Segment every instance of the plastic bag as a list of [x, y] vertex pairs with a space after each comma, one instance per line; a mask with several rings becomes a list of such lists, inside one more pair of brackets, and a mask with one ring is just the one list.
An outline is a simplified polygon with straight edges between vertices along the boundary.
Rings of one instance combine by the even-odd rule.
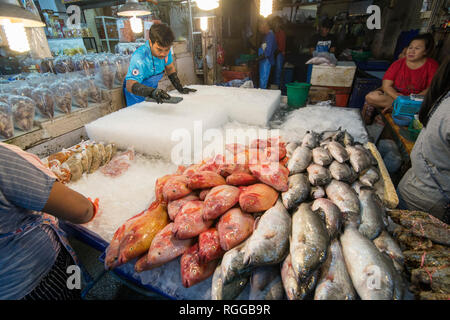
[[71, 113], [72, 101], [72, 92], [71, 88], [68, 84], [64, 82], [59, 82], [61, 83], [56, 83], [51, 86], [51, 90], [54, 94], [55, 106], [58, 110], [64, 113], [69, 114]]
[[106, 88], [111, 90], [113, 88], [115, 80], [116, 75], [117, 67], [114, 63], [112, 63], [105, 59], [106, 60], [99, 61], [98, 68], [101, 81], [101, 82], [104, 86]]
[[41, 60], [40, 67], [40, 73], [56, 73], [54, 63], [54, 59], [52, 58], [48, 58]]
[[383, 139], [379, 141], [379, 142], [377, 147], [382, 157], [387, 169], [390, 174], [397, 172], [400, 168], [402, 164], [402, 158], [395, 141], [388, 139]]
[[8, 139], [8, 138], [12, 138], [14, 135], [14, 129], [13, 116], [11, 108], [8, 104], [1, 102], [0, 103], [0, 136], [1, 136]]
[[121, 56], [116, 56], [116, 60], [115, 58], [117, 69], [116, 78], [119, 83], [122, 84], [125, 78], [128, 71], [130, 61], [129, 60], [127, 57], [123, 56], [119, 55]]
[[35, 112], [35, 102], [30, 98], [23, 96], [10, 96], [9, 101], [13, 117], [14, 126], [19, 129], [23, 131], [28, 131], [32, 129], [34, 120]]
[[52, 119], [54, 116], [54, 107], [55, 103], [52, 92], [48, 89], [43, 87], [38, 87], [32, 91], [32, 98], [34, 101], [36, 105], [36, 107], [38, 111], [43, 117]]
[[92, 102], [97, 103], [101, 103], [102, 101], [102, 94], [100, 88], [96, 85], [94, 80], [93, 77], [87, 79], [88, 89], [89, 94], [89, 98]]
[[15, 90], [17, 95], [24, 96], [30, 98], [31, 98], [32, 94], [33, 88], [31, 87], [27, 84], [24, 84], [20, 86]]
[[77, 55], [72, 58], [72, 59], [74, 66], [75, 71], [81, 72], [82, 75], [89, 76], [90, 74], [90, 67], [88, 61], [84, 58], [86, 57], [79, 55]]
[[72, 57], [64, 56], [60, 56], [55, 59], [54, 64], [55, 70], [57, 74], [73, 72], [75, 69], [73, 62], [71, 58]]
[[0, 96], [0, 102], [3, 103], [8, 104], [8, 102], [10, 94], [5, 93], [1, 93]]
[[89, 94], [89, 86], [88, 82], [82, 79], [73, 79], [73, 80], [69, 82], [70, 87], [71, 85], [73, 102], [74, 106], [81, 108], [87, 108], [88, 106]]

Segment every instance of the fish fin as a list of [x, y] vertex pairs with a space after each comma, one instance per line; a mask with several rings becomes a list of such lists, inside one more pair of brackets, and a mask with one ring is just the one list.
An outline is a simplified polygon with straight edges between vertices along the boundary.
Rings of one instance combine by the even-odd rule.
[[261, 217], [262, 216], [258, 216], [255, 220], [253, 226], [253, 231], [254, 231], [256, 230], [259, 223], [259, 221]]

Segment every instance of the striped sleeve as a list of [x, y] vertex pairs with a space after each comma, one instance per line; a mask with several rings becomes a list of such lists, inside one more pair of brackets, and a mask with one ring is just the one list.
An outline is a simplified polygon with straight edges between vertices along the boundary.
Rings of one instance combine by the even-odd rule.
[[20, 148], [0, 143], [0, 190], [7, 200], [16, 206], [31, 210], [42, 211], [50, 195], [51, 190], [56, 179], [49, 170], [47, 170], [37, 157], [21, 150]]

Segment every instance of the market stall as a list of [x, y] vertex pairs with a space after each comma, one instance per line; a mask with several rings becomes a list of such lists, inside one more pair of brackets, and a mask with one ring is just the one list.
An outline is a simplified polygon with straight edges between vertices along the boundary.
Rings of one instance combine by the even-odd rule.
[[[282, 172], [287, 169], [289, 173], [282, 179], [283, 174], [273, 181], [270, 177], [265, 178], [260, 176], [253, 183], [258, 186], [258, 179], [260, 184], [275, 186], [279, 192], [279, 203], [272, 208], [273, 203], [269, 204], [261, 218], [265, 215], [270, 216], [272, 212], [284, 211], [287, 215], [289, 221], [298, 215], [296, 206], [313, 201], [315, 197], [327, 197], [332, 201], [338, 201], [334, 198], [332, 190], [326, 190], [325, 186], [321, 187], [322, 182], [328, 183], [328, 179], [339, 179], [335, 183], [341, 183], [347, 185], [348, 190], [354, 197], [358, 197], [357, 193], [345, 181], [354, 181], [359, 176], [349, 177], [340, 176], [333, 166], [338, 165], [339, 162], [325, 170], [330, 170], [332, 176], [325, 177], [325, 181], [319, 182], [323, 177], [314, 177], [316, 173], [311, 166], [319, 166], [315, 161], [322, 163], [325, 167], [329, 166], [319, 161], [319, 156], [311, 154], [309, 162], [302, 165], [311, 168], [303, 172], [298, 168], [300, 162], [296, 155], [302, 152], [311, 152], [315, 149], [324, 149], [319, 147], [319, 141], [324, 146], [331, 142], [335, 143], [337, 148], [343, 148], [343, 150], [353, 150], [366, 153], [367, 158], [365, 166], [370, 166], [375, 163], [375, 178], [366, 173], [367, 169], [359, 168], [352, 155], [348, 167], [352, 172], [355, 165], [360, 174], [364, 172], [359, 179], [375, 187], [373, 192], [383, 201], [379, 208], [395, 208], [398, 203], [395, 191], [381, 157], [373, 144], [367, 143], [367, 133], [364, 128], [359, 114], [350, 109], [331, 107], [309, 106], [303, 109], [290, 111], [285, 101], [271, 111], [270, 122], [263, 121], [260, 125], [240, 123], [233, 119], [233, 114], [220, 116], [226, 121], [218, 122], [211, 122], [211, 126], [206, 129], [235, 130], [248, 130], [252, 128], [278, 130], [281, 140], [270, 140], [274, 148], [280, 148], [283, 159], [281, 159], [280, 165], [287, 166]], [[90, 224], [83, 226], [66, 225], [66, 229], [72, 234], [82, 239], [91, 245], [104, 252], [100, 258], [104, 264], [111, 266], [111, 248], [115, 242], [126, 241], [126, 234], [123, 239], [117, 234], [117, 230], [132, 217], [141, 212], [145, 215], [150, 215], [154, 210], [155, 200], [164, 188], [160, 184], [163, 177], [173, 174], [177, 171], [181, 173], [175, 164], [167, 160], [168, 152], [158, 153], [151, 149], [141, 149], [136, 153], [132, 150], [124, 151], [124, 144], [129, 147], [136, 146], [136, 152], [139, 147], [141, 139], [150, 142], [158, 138], [151, 138], [151, 133], [140, 131], [139, 127], [132, 128], [129, 124], [128, 129], [121, 129], [121, 139], [130, 139], [127, 144], [122, 143], [122, 153], [118, 152], [120, 156], [111, 162], [116, 164], [111, 166], [107, 163], [91, 174], [83, 173], [67, 185], [87, 196], [99, 198], [102, 208], [101, 215]], [[187, 269], [182, 268], [184, 257], [174, 256], [161, 266], [156, 266], [146, 271], [136, 272], [136, 263], [142, 256], [127, 261], [125, 259], [120, 265], [113, 268], [114, 272], [129, 280], [172, 299], [209, 299], [226, 298], [225, 291], [219, 291], [218, 283], [220, 283], [219, 269], [214, 273], [215, 268], [209, 266], [207, 275], [199, 282], [192, 281], [190, 285], [186, 285]], [[123, 111], [119, 111], [91, 123], [88, 132], [93, 132], [104, 141], [105, 148], [108, 144], [114, 143], [113, 139], [106, 140], [102, 139], [108, 136], [108, 129], [101, 123], [108, 121], [120, 121], [123, 128], [127, 127], [126, 123], [137, 123], [127, 117]], [[250, 284], [234, 290], [233, 296], [227, 298], [248, 299], [255, 296], [256, 290], [249, 279], [250, 274], [265, 271], [262, 266], [255, 265], [241, 275], [245, 280], [246, 285], [248, 280]], [[276, 272], [283, 272], [281, 268], [286, 253], [281, 253], [278, 259], [266, 264], [280, 267], [272, 269], [272, 277], [279, 279], [273, 283], [274, 288], [278, 286], [282, 293], [276, 297], [283, 298], [286, 291], [287, 298], [293, 298], [288, 291], [283, 290], [288, 284], [288, 276], [282, 273], [276, 277]], [[186, 118], [183, 128], [187, 128], [196, 121], [196, 114], [194, 109], [198, 108], [203, 96], [208, 95], [208, 91], [215, 89], [213, 88], [199, 86], [197, 94], [192, 96], [192, 101], [197, 101], [191, 105], [189, 101], [179, 107], [187, 108], [188, 113], [194, 114], [193, 119]], [[245, 243], [250, 242], [252, 238], [258, 235], [258, 227], [252, 232], [244, 234], [241, 239], [234, 242], [233, 249], [221, 253], [219, 257], [223, 255], [222, 264], [225, 263], [226, 259]], [[155, 104], [143, 102], [138, 108], [150, 113], [149, 118], [161, 113]], [[318, 279], [314, 278], [314, 286], [307, 291], [298, 291], [299, 297], [314, 296], [314, 288], [319, 297]], [[204, 162], [202, 170], [210, 170], [211, 174], [218, 170], [219, 164]], [[159, 229], [160, 232], [154, 232], [155, 239], [163, 241], [164, 227], [170, 221], [166, 221]], [[372, 240], [378, 237], [383, 229], [387, 228], [388, 224], [380, 225], [375, 233], [369, 236]], [[302, 183], [298, 182], [294, 183], [301, 176], [307, 177], [306, 187], [309, 191], [301, 190]], [[249, 91], [246, 93], [240, 92], [240, 94], [255, 95], [264, 93], [254, 89], [239, 89]], [[346, 219], [350, 219], [351, 214], [343, 204], [336, 202], [342, 212], [347, 212]], [[305, 151], [295, 145], [301, 145], [304, 140], [305, 145], [311, 142], [311, 151]], [[289, 227], [280, 237], [285, 239], [293, 232], [298, 232]], [[347, 121], [354, 123], [349, 130], [352, 134], [342, 131]], [[375, 244], [368, 240], [361, 239], [362, 243], [378, 250]], [[197, 165], [185, 169], [195, 174]], [[332, 236], [330, 236], [330, 243], [334, 243], [329, 250], [336, 250], [336, 241], [331, 242]], [[174, 113], [166, 116], [172, 117], [175, 123], [178, 114]], [[208, 263], [216, 265], [221, 260], [217, 258]], [[196, 236], [184, 240], [189, 242], [189, 248]], [[361, 191], [367, 188], [358, 189], [358, 186], [353, 185], [362, 197]], [[217, 227], [220, 235], [220, 219], [217, 218]], [[301, 121], [307, 114], [309, 119], [307, 123]], [[235, 91], [235, 88], [222, 88], [221, 90]], [[285, 159], [283, 163], [285, 152], [288, 152], [289, 160]], [[332, 161], [334, 156], [339, 157], [334, 151], [332, 156], [328, 155]], [[329, 259], [335, 259], [334, 253], [330, 253]], [[240, 209], [243, 205], [246, 210], [250, 210], [238, 201]], [[220, 104], [214, 113], [220, 113]], [[364, 143], [366, 148], [360, 149], [362, 145], [357, 143]], [[134, 130], [140, 133], [140, 136], [132, 133]], [[260, 141], [262, 150], [266, 144]], [[393, 275], [393, 267], [387, 267]], [[199, 203], [199, 200], [192, 200], [191, 203]], [[410, 297], [407, 293], [405, 297], [401, 293], [401, 298]], [[171, 202], [175, 202], [178, 200], [169, 200], [169, 207]], [[99, 186], [109, 185], [106, 189]], [[331, 153], [332, 148], [325, 147]], [[105, 132], [106, 136], [102, 136], [101, 131]], [[124, 250], [127, 246], [124, 242], [123, 246]], [[149, 249], [145, 249], [144, 257]], [[181, 254], [186, 250], [177, 251]], [[355, 142], [357, 147], [351, 147]], [[363, 220], [368, 217], [360, 216]], [[348, 220], [341, 220], [342, 224]], [[123, 159], [124, 153], [128, 156]], [[272, 102], [266, 102], [268, 106]], [[203, 119], [207, 122], [211, 119]], [[318, 132], [312, 131], [312, 127]], [[94, 142], [86, 142], [87, 145]], [[257, 172], [251, 172], [257, 176]], [[202, 237], [200, 232], [199, 241]], [[252, 214], [248, 214], [250, 219]], [[329, 227], [333, 225], [325, 224]], [[147, 248], [151, 248], [149, 243]], [[174, 221], [175, 224], [180, 221]], [[335, 232], [342, 232], [337, 230]]]

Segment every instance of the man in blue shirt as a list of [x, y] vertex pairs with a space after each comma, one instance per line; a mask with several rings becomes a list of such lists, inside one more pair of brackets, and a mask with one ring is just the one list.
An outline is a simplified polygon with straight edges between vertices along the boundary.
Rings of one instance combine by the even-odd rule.
[[264, 38], [261, 46], [258, 50], [258, 55], [260, 78], [260, 89], [266, 89], [267, 87], [269, 78], [272, 66], [276, 65], [275, 64], [275, 52], [277, 48], [276, 38], [267, 21], [261, 19], [258, 28], [260, 33], [264, 35]]
[[155, 99], [158, 103], [162, 103], [171, 97], [163, 90], [157, 89], [158, 83], [162, 78], [165, 71], [174, 87], [182, 94], [187, 94], [197, 90], [183, 87], [177, 75], [173, 60], [172, 54], [170, 49], [175, 37], [170, 27], [165, 24], [154, 24], [149, 31], [149, 41], [135, 51], [131, 59], [129, 69], [124, 81], [124, 94], [126, 98], [127, 107], [143, 101], [148, 97]]

